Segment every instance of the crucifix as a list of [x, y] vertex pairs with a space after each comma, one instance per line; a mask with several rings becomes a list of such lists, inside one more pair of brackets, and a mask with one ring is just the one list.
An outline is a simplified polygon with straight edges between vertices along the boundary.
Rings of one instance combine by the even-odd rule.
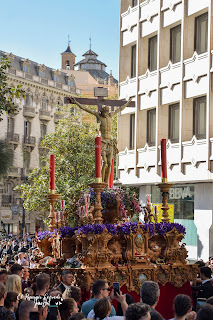
[[[108, 183], [109, 177], [110, 176], [112, 159], [114, 154], [118, 153], [117, 148], [117, 140], [113, 139], [111, 134], [112, 118], [115, 115], [119, 112], [123, 110], [127, 107], [135, 107], [135, 102], [133, 102], [131, 98], [127, 101], [123, 100], [112, 100], [104, 99], [104, 97], [108, 97], [108, 92], [107, 88], [94, 88], [94, 95], [98, 99], [85, 98], [81, 98], [67, 97], [66, 96], [64, 100], [65, 104], [76, 104], [80, 108], [85, 111], [95, 116], [99, 124], [100, 122], [100, 127], [102, 147], [101, 152], [103, 162], [102, 169], [102, 182]], [[85, 105], [97, 105], [98, 109], [96, 112], [86, 107]], [[109, 106], [112, 108], [110, 113]], [[114, 111], [115, 106], [118, 108]]]

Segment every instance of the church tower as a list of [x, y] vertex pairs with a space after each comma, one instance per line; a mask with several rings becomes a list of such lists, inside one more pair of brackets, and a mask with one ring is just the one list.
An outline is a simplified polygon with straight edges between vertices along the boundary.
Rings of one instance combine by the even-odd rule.
[[74, 70], [75, 61], [75, 57], [76, 57], [74, 53], [73, 54], [70, 48], [70, 45], [68, 44], [67, 50], [62, 53], [61, 52], [62, 58], [62, 69], [65, 70]]

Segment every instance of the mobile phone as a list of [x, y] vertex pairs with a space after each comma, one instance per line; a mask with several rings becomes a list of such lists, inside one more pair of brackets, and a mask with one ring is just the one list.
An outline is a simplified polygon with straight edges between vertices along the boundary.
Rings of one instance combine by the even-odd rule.
[[114, 295], [116, 298], [118, 292], [119, 295], [120, 293], [120, 287], [119, 282], [113, 282]]
[[30, 320], [39, 320], [39, 312], [30, 312]]
[[47, 315], [47, 320], [57, 320], [58, 316], [58, 306], [54, 305], [50, 305], [49, 308], [48, 317]]
[[197, 298], [196, 309], [197, 312], [206, 302], [206, 299], [204, 298]]

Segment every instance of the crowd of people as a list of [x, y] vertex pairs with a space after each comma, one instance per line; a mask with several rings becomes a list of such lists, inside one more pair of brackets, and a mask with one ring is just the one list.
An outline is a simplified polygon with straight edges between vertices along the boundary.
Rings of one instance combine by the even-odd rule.
[[[68, 269], [64, 269], [61, 274], [61, 283], [51, 287], [50, 276], [46, 273], [38, 273], [34, 280], [30, 275], [30, 269], [34, 267], [34, 254], [38, 255], [38, 249], [35, 237], [26, 235], [24, 239], [16, 237], [7, 238], [0, 240], [0, 257], [1, 261], [0, 274], [0, 320], [81, 320], [85, 319], [104, 320], [162, 320], [163, 317], [156, 309], [160, 296], [160, 289], [158, 284], [153, 281], [143, 281], [140, 292], [140, 302], [136, 302], [132, 296], [127, 293], [123, 295], [121, 291], [110, 288], [108, 281], [104, 279], [97, 279], [92, 285], [91, 291], [92, 295], [91, 299], [82, 302], [82, 290], [74, 282], [72, 270]], [[196, 282], [192, 286], [192, 296], [181, 294], [176, 296], [173, 303], [174, 311], [174, 317], [170, 320], [208, 320], [213, 319], [213, 283], [211, 265], [211, 258], [207, 266], [203, 261], [198, 261], [199, 274]]]

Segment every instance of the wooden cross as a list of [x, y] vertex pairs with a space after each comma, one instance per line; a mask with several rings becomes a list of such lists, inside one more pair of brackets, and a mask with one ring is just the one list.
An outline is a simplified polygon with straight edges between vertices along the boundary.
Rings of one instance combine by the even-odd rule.
[[[108, 97], [108, 92], [107, 88], [97, 87], [95, 88], [94, 89], [94, 96], [98, 98], [97, 99], [93, 98], [81, 98], [75, 97], [75, 100], [80, 103], [84, 105], [97, 105], [98, 109], [98, 111], [101, 111], [103, 105], [109, 106], [111, 107], [111, 111], [114, 111], [114, 107], [120, 107], [127, 103], [127, 100], [114, 100], [104, 99], [104, 97]], [[70, 98], [69, 97], [65, 97], [64, 99], [64, 103], [66, 104], [70, 104], [72, 103]], [[134, 101], [130, 101], [132, 102], [127, 106], [130, 107], [135, 107], [135, 103]]]

